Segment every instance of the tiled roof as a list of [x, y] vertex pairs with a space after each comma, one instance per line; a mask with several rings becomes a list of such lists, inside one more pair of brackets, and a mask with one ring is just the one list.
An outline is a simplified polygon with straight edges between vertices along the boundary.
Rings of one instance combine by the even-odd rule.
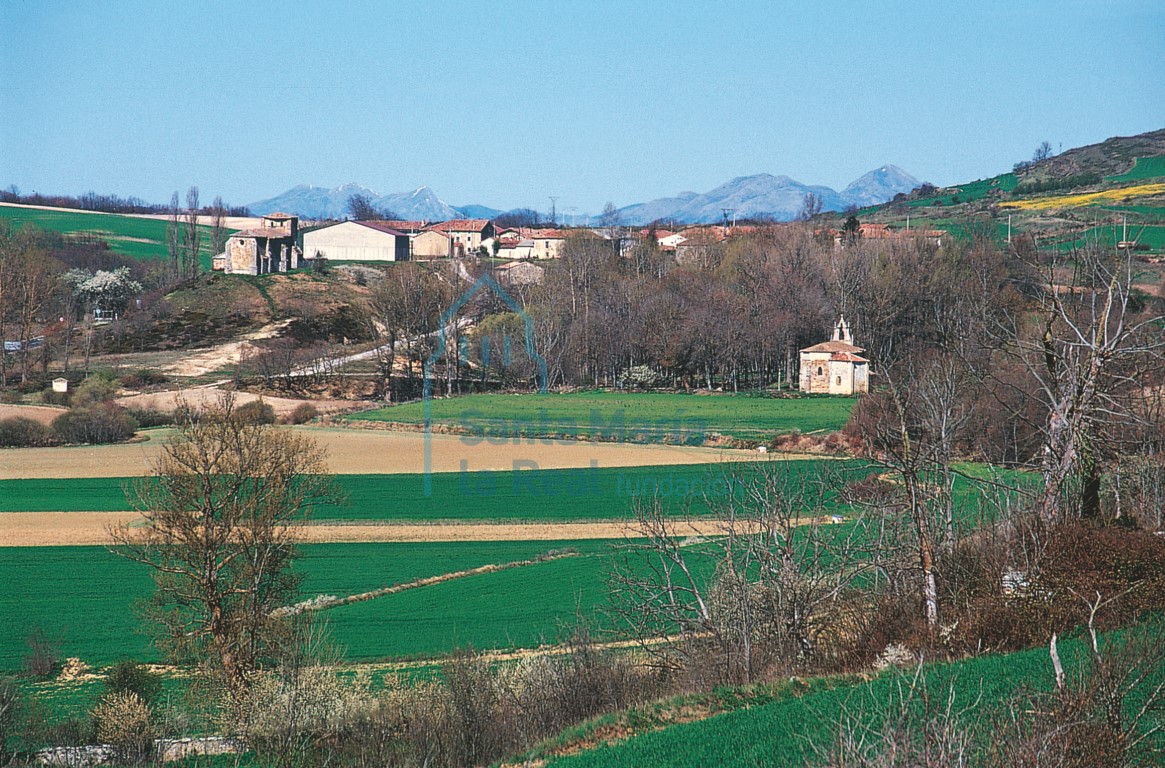
[[723, 228], [717, 227], [702, 227], [686, 229], [679, 233], [685, 240], [677, 245], [690, 246], [710, 245], [724, 241], [725, 237], [723, 233]]
[[868, 363], [868, 360], [850, 352], [836, 352], [831, 355], [830, 360], [833, 361], [851, 362], [860, 363]]
[[833, 340], [820, 343], [801, 350], [801, 352], [809, 352], [848, 353], [855, 354], [864, 351], [864, 349], [843, 341]]
[[275, 212], [262, 216], [262, 218], [269, 219], [291, 219], [298, 218], [296, 215], [282, 212]]
[[434, 224], [428, 228], [433, 231], [450, 232], [480, 232], [486, 228], [491, 222], [487, 219], [480, 219], [458, 220], [455, 219]]
[[411, 231], [420, 231], [426, 227], [426, 222], [413, 220], [385, 220], [380, 222], [389, 226], [397, 230], [406, 232]]

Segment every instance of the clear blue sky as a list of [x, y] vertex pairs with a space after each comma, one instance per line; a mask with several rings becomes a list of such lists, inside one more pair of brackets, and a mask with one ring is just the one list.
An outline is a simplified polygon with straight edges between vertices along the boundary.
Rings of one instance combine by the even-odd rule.
[[354, 180], [385, 194], [428, 184], [448, 203], [548, 208], [548, 195], [558, 195], [560, 210], [598, 211], [607, 199], [623, 205], [686, 190], [705, 191], [735, 176], [766, 172], [836, 187], [888, 162], [934, 183], [955, 183], [1006, 171], [1044, 140], [1065, 148], [1165, 127], [1165, 4], [1157, 0], [1049, 0], [877, 2], [441, 2], [173, 2], [0, 0], [0, 186], [56, 193], [110, 192], [159, 202], [192, 184], [240, 205], [303, 183], [331, 186]]

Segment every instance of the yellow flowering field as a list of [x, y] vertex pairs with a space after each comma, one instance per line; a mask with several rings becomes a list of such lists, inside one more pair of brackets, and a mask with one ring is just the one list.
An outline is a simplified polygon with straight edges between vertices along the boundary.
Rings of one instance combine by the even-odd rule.
[[1030, 210], [1043, 210], [1056, 208], [1077, 207], [1101, 203], [1119, 202], [1129, 198], [1165, 194], [1165, 183], [1154, 183], [1119, 188], [1097, 192], [1020, 200], [1000, 203], [1000, 207]]

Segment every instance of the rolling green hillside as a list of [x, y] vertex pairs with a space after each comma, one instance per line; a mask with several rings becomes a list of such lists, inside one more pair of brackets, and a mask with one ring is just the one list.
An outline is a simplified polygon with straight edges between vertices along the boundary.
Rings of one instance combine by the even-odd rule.
[[[87, 235], [97, 237], [107, 242], [112, 251], [138, 259], [167, 258], [166, 235], [167, 223], [162, 220], [80, 211], [48, 210], [4, 205], [0, 205], [0, 217], [15, 226], [27, 224], [68, 235]], [[209, 227], [200, 227], [203, 231], [203, 243], [200, 250], [203, 269], [209, 271], [211, 254]]]
[[[877, 734], [885, 708], [911, 685], [914, 670], [891, 670], [866, 683], [835, 685], [812, 683], [788, 687], [778, 700], [688, 724], [674, 726], [549, 762], [563, 768], [646, 766], [743, 768], [757, 766], [799, 766], [824, 763], [826, 757], [819, 750], [832, 742], [843, 723], [856, 719]], [[947, 706], [947, 694], [953, 692], [952, 711], [984, 719], [977, 734], [980, 746], [994, 734], [985, 718], [996, 716], [1006, 721], [1010, 702], [1025, 691], [1045, 692], [1052, 689], [1053, 674], [1046, 647], [1004, 655], [992, 654], [948, 664], [933, 664], [925, 668], [925, 689], [934, 700], [935, 713]], [[1081, 667], [1088, 651], [1082, 637], [1061, 641], [1060, 652], [1069, 675]], [[1142, 681], [1130, 699], [1134, 704], [1165, 679], [1165, 669], [1156, 669]], [[1153, 737], [1157, 748], [1165, 747], [1165, 732]], [[1145, 732], [1155, 718], [1145, 718]]]

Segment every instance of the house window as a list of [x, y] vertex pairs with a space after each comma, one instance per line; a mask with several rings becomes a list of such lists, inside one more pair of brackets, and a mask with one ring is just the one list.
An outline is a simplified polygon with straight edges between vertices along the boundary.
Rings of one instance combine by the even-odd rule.
[[817, 369], [817, 375], [819, 376], [823, 375], [823, 369], [820, 365]]
[[837, 384], [840, 385], [842, 384], [842, 378], [841, 376], [837, 376]]

